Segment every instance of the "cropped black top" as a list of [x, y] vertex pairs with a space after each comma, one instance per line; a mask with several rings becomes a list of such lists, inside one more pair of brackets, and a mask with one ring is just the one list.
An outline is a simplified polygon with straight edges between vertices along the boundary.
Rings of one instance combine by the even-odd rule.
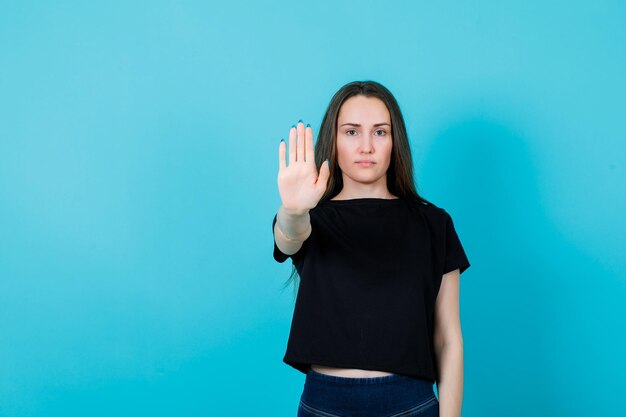
[[[306, 374], [311, 364], [382, 371], [418, 377], [436, 382], [438, 378], [433, 346], [434, 308], [443, 275], [458, 268], [462, 274], [470, 265], [449, 214], [440, 207], [400, 199], [359, 198], [348, 200], [325, 200], [309, 211], [312, 229], [311, 234], [297, 253], [289, 256], [279, 250], [275, 242], [273, 255], [276, 261], [282, 263], [290, 256], [301, 278], [285, 355], [283, 362]], [[277, 215], [272, 222], [273, 231]]]

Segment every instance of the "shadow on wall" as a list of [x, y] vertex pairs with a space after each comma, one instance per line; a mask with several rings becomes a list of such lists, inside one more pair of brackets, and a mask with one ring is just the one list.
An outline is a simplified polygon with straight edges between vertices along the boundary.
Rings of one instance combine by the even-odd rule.
[[[624, 283], [614, 271], [589, 256], [583, 247], [575, 247], [558, 229], [548, 214], [538, 187], [542, 177], [528, 146], [529, 140], [517, 131], [495, 121], [478, 118], [458, 122], [436, 136], [423, 166], [424, 177], [443, 178], [436, 193], [425, 193], [426, 197], [464, 210], [451, 212], [472, 266], [462, 277], [461, 305], [465, 355], [465, 385], [464, 416], [568, 416], [611, 415], [609, 411], [618, 409], [618, 394], [626, 368], [622, 355], [626, 345], [622, 320], [626, 312], [621, 302], [626, 294]], [[594, 219], [580, 219], [591, 224]]]

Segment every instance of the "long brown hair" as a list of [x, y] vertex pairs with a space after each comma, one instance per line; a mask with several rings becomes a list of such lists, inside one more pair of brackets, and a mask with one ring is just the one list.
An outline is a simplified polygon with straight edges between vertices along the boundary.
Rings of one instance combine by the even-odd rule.
[[[390, 163], [387, 173], [387, 187], [390, 192], [400, 198], [429, 206], [432, 203], [420, 196], [418, 192], [413, 173], [413, 161], [403, 116], [396, 100], [392, 93], [380, 83], [371, 80], [350, 82], [339, 89], [332, 98], [323, 118], [315, 146], [315, 161], [318, 171], [322, 163], [329, 158], [330, 175], [326, 192], [322, 195], [320, 202], [330, 199], [337, 195], [343, 188], [343, 178], [337, 159], [336, 137], [338, 114], [344, 102], [353, 96], [360, 95], [367, 97], [375, 97], [383, 101], [390, 113], [393, 145]], [[298, 275], [296, 268], [293, 266], [291, 275], [282, 288], [294, 280], [294, 294], [297, 289], [297, 283], [294, 279]]]

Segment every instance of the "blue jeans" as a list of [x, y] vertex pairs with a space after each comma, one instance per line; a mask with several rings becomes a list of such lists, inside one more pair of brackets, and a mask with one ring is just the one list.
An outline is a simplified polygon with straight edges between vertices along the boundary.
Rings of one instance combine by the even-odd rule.
[[439, 417], [439, 402], [434, 393], [433, 385], [430, 381], [409, 376], [395, 374], [381, 377], [359, 378], [351, 378], [328, 375], [309, 369], [306, 378], [297, 413], [297, 417], [410, 417], [414, 416], [431, 417]]

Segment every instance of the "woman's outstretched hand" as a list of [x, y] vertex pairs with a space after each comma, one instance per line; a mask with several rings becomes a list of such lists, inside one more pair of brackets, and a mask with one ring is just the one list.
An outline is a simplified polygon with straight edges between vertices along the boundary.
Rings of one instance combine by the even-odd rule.
[[286, 162], [286, 143], [282, 140], [279, 145], [279, 162], [278, 183], [279, 193], [282, 200], [282, 204], [285, 209], [293, 213], [302, 214], [315, 207], [326, 190], [329, 177], [329, 166], [327, 162], [321, 164], [319, 175], [315, 164], [313, 136], [312, 127], [305, 127], [301, 121], [296, 126], [290, 129], [289, 138], [289, 166]]

